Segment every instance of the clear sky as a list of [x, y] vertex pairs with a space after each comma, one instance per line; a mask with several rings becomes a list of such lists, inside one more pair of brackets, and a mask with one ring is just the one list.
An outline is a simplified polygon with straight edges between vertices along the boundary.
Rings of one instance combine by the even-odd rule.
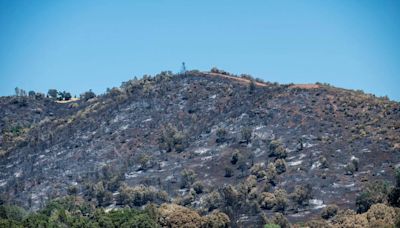
[[386, 95], [395, 100], [400, 101], [400, 0], [376, 0], [335, 0], [254, 1], [203, 0], [199, 1], [151, 0], [112, 1], [92, 0], [0, 0], [0, 95], [12, 95], [16, 86], [24, 89], [45, 92], [50, 88], [69, 91], [75, 95], [91, 89], [97, 93], [103, 93], [107, 87], [119, 86], [121, 82], [145, 74], [154, 74], [164, 70], [179, 71], [181, 62], [185, 61], [188, 69], [208, 70], [214, 66], [236, 74], [247, 73], [268, 81], [283, 83], [303, 83], [326, 82], [339, 87], [358, 89], [381, 96]]

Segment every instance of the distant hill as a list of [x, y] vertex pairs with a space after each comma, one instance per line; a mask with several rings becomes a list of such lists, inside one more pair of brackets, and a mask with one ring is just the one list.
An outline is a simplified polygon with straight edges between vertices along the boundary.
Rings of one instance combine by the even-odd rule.
[[140, 207], [151, 201], [157, 204], [173, 202], [195, 210], [204, 215], [218, 209], [228, 215], [232, 225], [252, 225], [261, 224], [276, 212], [283, 212], [290, 222], [301, 222], [320, 217], [321, 210], [334, 203], [341, 209], [349, 208], [363, 212], [356, 200], [366, 187], [378, 180], [386, 181], [393, 186], [395, 182], [395, 168], [400, 167], [400, 107], [399, 103], [358, 91], [346, 90], [323, 84], [301, 85], [283, 85], [256, 80], [247, 75], [237, 76], [215, 69], [211, 72], [190, 71], [176, 76], [166, 71], [151, 77], [126, 82], [119, 88], [114, 88], [105, 94], [88, 100], [78, 100], [66, 103], [58, 103], [48, 98], [37, 99], [29, 97], [0, 97], [0, 155], [0, 190], [3, 203], [13, 203], [34, 211], [40, 209], [51, 199], [68, 195], [78, 195], [100, 207], [111, 209], [125, 206]]

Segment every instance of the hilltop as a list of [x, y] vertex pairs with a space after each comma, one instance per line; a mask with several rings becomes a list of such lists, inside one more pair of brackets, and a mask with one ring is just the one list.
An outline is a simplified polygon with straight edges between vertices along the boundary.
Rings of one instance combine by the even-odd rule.
[[175, 75], [169, 72], [163, 72], [153, 77], [148, 76], [126, 82], [102, 95], [86, 100], [82, 99], [61, 103], [48, 98], [16, 97], [0, 97], [0, 155], [0, 190], [3, 202], [15, 204], [32, 211], [40, 210], [51, 199], [70, 195], [82, 197], [100, 207], [111, 209], [127, 206], [140, 207], [150, 202], [159, 205], [163, 203], [175, 203], [197, 211], [201, 215], [206, 215], [217, 209], [229, 216], [232, 225], [254, 225], [261, 224], [276, 212], [281, 212], [292, 222], [301, 222], [319, 218], [321, 211], [334, 203], [340, 209], [351, 209], [365, 212], [372, 203], [385, 203], [375, 199], [366, 209], [363, 202], [356, 204], [356, 200], [367, 187], [382, 181], [395, 184], [395, 169], [400, 166], [400, 103], [359, 91], [347, 90], [320, 83], [303, 85], [290, 84], [284, 85], [257, 80], [248, 75], [236, 76], [213, 68], [212, 72], [191, 71]]

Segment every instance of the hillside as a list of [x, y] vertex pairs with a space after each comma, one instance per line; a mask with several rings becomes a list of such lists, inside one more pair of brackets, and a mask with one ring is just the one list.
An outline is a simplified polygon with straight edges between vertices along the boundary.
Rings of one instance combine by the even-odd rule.
[[86, 101], [82, 100], [66, 103], [57, 103], [47, 98], [39, 99], [24, 97], [0, 97], [0, 129], [2, 133], [0, 140], [0, 190], [3, 202], [16, 204], [33, 211], [43, 208], [50, 199], [70, 195], [76, 195], [107, 209], [128, 205], [139, 208], [149, 202], [159, 204], [172, 202], [196, 210], [203, 216], [217, 208], [228, 215], [232, 225], [262, 224], [265, 217], [270, 217], [276, 212], [283, 212], [290, 222], [301, 222], [320, 217], [321, 210], [334, 203], [341, 209], [356, 209], [356, 199], [366, 187], [378, 180], [395, 183], [395, 169], [400, 166], [400, 107], [399, 103], [357, 91], [346, 90], [323, 84], [303, 85], [282, 85], [254, 80], [247, 76], [239, 77], [216, 71], [206, 72], [191, 71], [184, 74], [173, 75], [167, 72], [151, 77], [126, 82], [119, 88], [114, 88], [105, 94]]

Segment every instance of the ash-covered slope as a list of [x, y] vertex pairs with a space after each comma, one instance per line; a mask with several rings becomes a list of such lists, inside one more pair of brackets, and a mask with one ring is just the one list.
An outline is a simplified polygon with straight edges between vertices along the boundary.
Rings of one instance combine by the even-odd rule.
[[[193, 71], [182, 75], [172, 75], [168, 73], [127, 82], [120, 88], [115, 88], [106, 94], [85, 102], [79, 101], [76, 105], [51, 103], [44, 106], [63, 114], [41, 118], [24, 131], [19, 143], [12, 147], [0, 144], [4, 154], [0, 160], [0, 190], [4, 200], [11, 201], [32, 209], [40, 208], [48, 199], [69, 194], [77, 194], [96, 202], [99, 206], [114, 207], [123, 205], [140, 206], [148, 202], [175, 202], [198, 210], [204, 214], [217, 208], [228, 214], [234, 223], [245, 222], [256, 223], [262, 214], [270, 214], [274, 211], [284, 211], [290, 220], [296, 221], [308, 219], [319, 213], [324, 206], [333, 203], [342, 208], [355, 208], [355, 199], [363, 185], [377, 179], [392, 181], [394, 168], [400, 163], [400, 107], [398, 103], [359, 92], [335, 88], [327, 85], [282, 85], [252, 81], [245, 77], [237, 77], [216, 73], [202, 73]], [[269, 205], [268, 197], [274, 192], [286, 199]], [[0, 110], [9, 110], [11, 104], [2, 101]]]

